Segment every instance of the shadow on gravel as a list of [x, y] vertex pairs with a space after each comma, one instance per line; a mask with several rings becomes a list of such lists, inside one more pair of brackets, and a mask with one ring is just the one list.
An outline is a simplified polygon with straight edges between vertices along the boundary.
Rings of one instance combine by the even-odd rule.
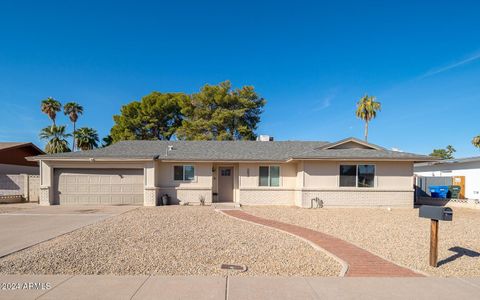
[[444, 265], [464, 256], [470, 257], [473, 258], [480, 257], [480, 253], [466, 248], [456, 246], [449, 249], [450, 251], [455, 252], [455, 254], [449, 257], [438, 262], [438, 266]]

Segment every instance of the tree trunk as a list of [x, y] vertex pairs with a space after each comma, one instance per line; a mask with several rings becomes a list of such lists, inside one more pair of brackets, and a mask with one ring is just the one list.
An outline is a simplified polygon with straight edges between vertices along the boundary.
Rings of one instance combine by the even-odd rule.
[[72, 136], [73, 136], [72, 152], [74, 152], [76, 147], [75, 142], [76, 140], [75, 139], [76, 123], [77, 122], [73, 122], [73, 132]]
[[366, 143], [368, 140], [368, 121], [366, 121], [365, 124], [365, 134], [364, 132], [365, 138]]

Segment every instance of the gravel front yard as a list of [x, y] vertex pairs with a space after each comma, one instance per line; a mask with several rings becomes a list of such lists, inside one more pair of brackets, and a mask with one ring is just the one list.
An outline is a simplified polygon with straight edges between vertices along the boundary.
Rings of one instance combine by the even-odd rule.
[[453, 222], [440, 222], [439, 231], [439, 261], [441, 265], [437, 268], [428, 267], [430, 220], [418, 218], [418, 209], [395, 209], [389, 210], [378, 208], [338, 208], [304, 209], [289, 207], [244, 207], [244, 211], [260, 216], [306, 227], [336, 236], [399, 264], [437, 276], [480, 276], [480, 211], [465, 209], [453, 208], [454, 213]]
[[210, 207], [195, 207], [171, 206], [170, 207], [140, 208], [86, 227], [0, 259], [0, 274], [114, 274], [121, 275], [132, 274], [183, 275], [226, 275], [227, 271], [219, 269], [221, 264], [239, 264], [248, 266], [247, 272], [237, 273], [230, 271], [232, 275], [247, 276], [338, 276], [341, 267], [336, 261], [302, 241], [289, 235], [270, 229], [233, 219], [216, 212]]

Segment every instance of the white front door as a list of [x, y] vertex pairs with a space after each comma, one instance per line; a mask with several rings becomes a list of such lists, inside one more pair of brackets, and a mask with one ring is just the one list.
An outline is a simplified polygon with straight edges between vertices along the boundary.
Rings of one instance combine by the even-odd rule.
[[221, 202], [233, 202], [233, 167], [219, 167], [218, 188], [218, 201]]

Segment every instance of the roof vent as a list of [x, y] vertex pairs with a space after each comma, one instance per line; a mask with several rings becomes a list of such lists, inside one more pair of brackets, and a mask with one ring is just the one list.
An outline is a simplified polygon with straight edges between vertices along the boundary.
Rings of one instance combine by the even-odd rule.
[[259, 141], [273, 141], [274, 139], [274, 137], [267, 135], [259, 135], [256, 140]]
[[168, 153], [173, 150], [174, 150], [174, 149], [173, 145], [168, 145], [165, 152], [165, 156], [168, 156]]

